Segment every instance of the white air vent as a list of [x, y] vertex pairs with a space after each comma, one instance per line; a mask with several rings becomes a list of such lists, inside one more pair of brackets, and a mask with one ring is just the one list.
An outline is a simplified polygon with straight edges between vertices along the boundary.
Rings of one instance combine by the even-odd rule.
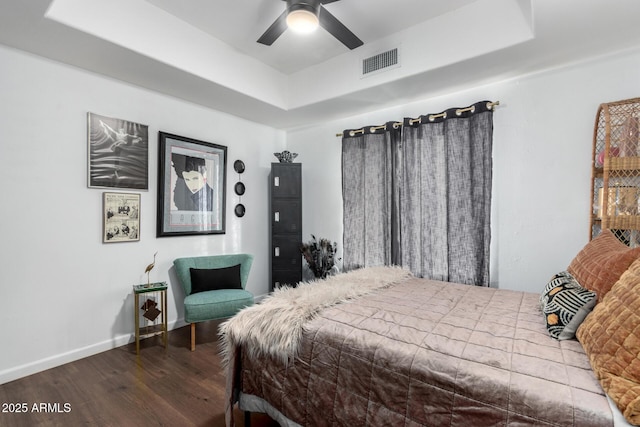
[[383, 70], [390, 68], [395, 68], [395, 66], [399, 66], [399, 62], [398, 47], [393, 49], [389, 50], [362, 60], [362, 76], [366, 76], [371, 73], [378, 71]]

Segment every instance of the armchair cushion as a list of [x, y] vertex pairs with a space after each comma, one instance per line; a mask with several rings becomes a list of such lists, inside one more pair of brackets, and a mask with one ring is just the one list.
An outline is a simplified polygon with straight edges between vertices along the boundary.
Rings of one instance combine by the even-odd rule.
[[253, 304], [254, 298], [250, 292], [242, 289], [221, 289], [219, 290], [206, 291], [191, 294], [184, 299], [185, 315], [185, 322], [192, 323], [230, 317], [236, 314], [241, 309]]
[[190, 268], [190, 273], [192, 294], [206, 291], [224, 289], [242, 289], [242, 286], [240, 278], [240, 263], [231, 267], [227, 267], [208, 269]]

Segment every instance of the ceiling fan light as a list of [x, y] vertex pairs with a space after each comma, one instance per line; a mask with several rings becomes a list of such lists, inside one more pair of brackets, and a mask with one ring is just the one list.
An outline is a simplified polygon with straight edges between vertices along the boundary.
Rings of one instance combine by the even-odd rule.
[[316, 30], [319, 25], [319, 21], [317, 15], [313, 12], [304, 8], [298, 8], [289, 12], [287, 16], [286, 21], [288, 28], [297, 33], [310, 33]]

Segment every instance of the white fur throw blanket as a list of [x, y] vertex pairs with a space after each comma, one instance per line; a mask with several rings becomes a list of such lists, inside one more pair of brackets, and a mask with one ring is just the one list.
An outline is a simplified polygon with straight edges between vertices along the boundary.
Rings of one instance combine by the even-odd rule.
[[397, 267], [370, 267], [332, 276], [326, 279], [299, 283], [297, 287], [281, 287], [266, 297], [258, 304], [245, 308], [233, 317], [220, 325], [220, 332], [223, 360], [227, 366], [235, 346], [242, 345], [245, 352], [252, 356], [269, 356], [286, 364], [297, 356], [299, 344], [306, 322], [314, 318], [318, 312], [324, 308], [370, 293], [375, 290], [387, 287], [411, 277], [410, 271]]

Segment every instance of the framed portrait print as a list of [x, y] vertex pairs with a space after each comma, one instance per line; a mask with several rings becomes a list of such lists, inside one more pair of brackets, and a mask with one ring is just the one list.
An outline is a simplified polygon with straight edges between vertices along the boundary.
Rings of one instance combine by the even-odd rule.
[[119, 119], [88, 113], [88, 187], [93, 188], [115, 188], [148, 190], [148, 126]]
[[159, 131], [159, 152], [157, 237], [208, 234], [225, 234], [226, 168], [227, 147], [220, 145], [166, 133]]
[[130, 193], [121, 193], [105, 192], [103, 195], [103, 243], [132, 242], [140, 240], [140, 194]]

